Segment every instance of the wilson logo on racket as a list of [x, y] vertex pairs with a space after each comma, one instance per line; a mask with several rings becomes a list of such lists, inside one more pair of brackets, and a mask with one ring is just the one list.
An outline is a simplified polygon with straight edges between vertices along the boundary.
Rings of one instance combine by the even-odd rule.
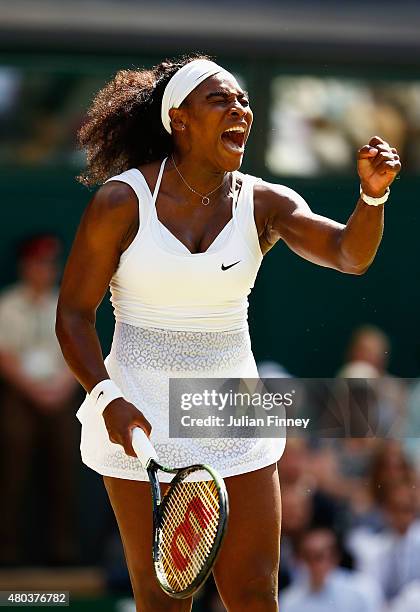
[[[189, 597], [197, 591], [211, 572], [225, 533], [228, 516], [228, 499], [225, 484], [219, 474], [208, 465], [196, 464], [181, 468], [174, 468], [162, 465], [158, 461], [157, 453], [142, 428], [133, 428], [132, 441], [133, 447], [142, 466], [147, 472], [151, 484], [153, 519], [153, 561], [156, 577], [162, 589], [170, 596], [181, 599]], [[169, 487], [162, 496], [157, 471], [174, 474]]]
[[[171, 544], [171, 556], [175, 566], [180, 571], [184, 571], [187, 567], [191, 559], [190, 555], [194, 552], [203, 536], [203, 532], [209, 524], [214, 514], [213, 510], [207, 507], [199, 497], [194, 497], [190, 502], [187, 507], [184, 520], [179, 524], [174, 533]], [[196, 531], [191, 522], [191, 514], [193, 514], [197, 520], [202, 532]], [[185, 555], [180, 548], [179, 541], [181, 537], [184, 542], [183, 547], [185, 551], [185, 544], [189, 549], [189, 554]]]

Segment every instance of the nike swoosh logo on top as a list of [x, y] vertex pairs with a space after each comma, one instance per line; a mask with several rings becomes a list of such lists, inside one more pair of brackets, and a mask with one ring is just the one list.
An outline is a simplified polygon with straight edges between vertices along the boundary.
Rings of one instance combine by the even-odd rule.
[[102, 391], [101, 391], [98, 396], [96, 402], [98, 401], [102, 394], [103, 396], [104, 392]]
[[227, 266], [224, 266], [224, 264], [221, 265], [221, 269], [224, 271], [225, 271], [234, 266], [238, 264], [242, 260], [238, 260], [238, 261], [234, 263]]

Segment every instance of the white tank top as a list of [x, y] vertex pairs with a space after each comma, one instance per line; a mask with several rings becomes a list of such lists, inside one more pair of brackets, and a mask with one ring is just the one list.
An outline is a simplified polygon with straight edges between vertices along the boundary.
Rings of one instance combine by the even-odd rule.
[[[262, 258], [254, 217], [253, 196], [253, 187], [258, 178], [241, 174], [242, 186], [238, 197], [233, 198], [231, 219], [204, 253], [193, 254], [159, 221], [155, 207], [166, 159], [162, 163], [153, 196], [142, 173], [134, 168], [108, 179], [128, 183], [136, 194], [139, 206], [139, 229], [133, 241], [121, 255], [119, 265], [110, 282], [111, 300], [117, 321], [139, 327], [168, 329], [182, 331], [209, 331], [230, 332], [247, 330], [248, 296], [253, 286]], [[238, 174], [234, 171], [233, 182], [234, 188]]]

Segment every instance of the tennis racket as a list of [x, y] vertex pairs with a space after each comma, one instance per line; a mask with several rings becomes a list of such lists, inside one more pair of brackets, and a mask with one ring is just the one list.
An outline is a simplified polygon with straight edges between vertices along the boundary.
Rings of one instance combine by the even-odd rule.
[[[135, 427], [132, 438], [132, 445], [142, 465], [147, 471], [151, 486], [153, 515], [153, 559], [156, 576], [161, 587], [167, 594], [175, 598], [186, 598], [194, 594], [204, 582], [208, 576], [216, 559], [226, 529], [228, 516], [228, 500], [226, 488], [223, 480], [217, 472], [208, 466], [199, 464], [179, 469], [166, 467], [159, 464], [156, 452], [143, 430]], [[175, 475], [162, 498], [157, 472], [159, 470]], [[210, 480], [196, 480], [199, 475]]]

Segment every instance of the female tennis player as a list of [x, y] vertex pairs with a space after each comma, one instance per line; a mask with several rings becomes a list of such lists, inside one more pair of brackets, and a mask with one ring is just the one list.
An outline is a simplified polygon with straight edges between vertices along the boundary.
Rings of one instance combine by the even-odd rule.
[[[230, 503], [229, 528], [213, 571], [219, 592], [228, 612], [276, 611], [280, 532], [280, 494], [276, 463], [283, 451], [284, 440], [244, 439], [170, 439], [168, 435], [168, 379], [172, 376], [227, 377], [257, 377], [247, 324], [247, 298], [264, 255], [280, 239], [306, 260], [347, 273], [361, 275], [373, 260], [382, 236], [384, 208], [390, 185], [401, 168], [397, 151], [377, 136], [359, 150], [357, 160], [362, 192], [346, 226], [313, 213], [302, 197], [290, 189], [239, 172], [253, 118], [247, 95], [232, 74], [203, 56], [193, 56], [165, 62], [150, 70], [121, 71], [97, 94], [79, 138], [87, 152], [88, 168], [82, 179], [88, 185], [102, 183], [83, 215], [65, 270], [57, 314], [57, 335], [69, 366], [89, 394], [78, 414], [82, 424], [81, 452], [84, 463], [102, 475], [119, 526], [138, 611], [183, 611], [191, 609], [191, 599], [174, 600], [161, 590], [155, 578], [151, 557], [152, 533], [149, 484], [130, 443], [133, 429], [140, 426], [150, 437], [162, 464], [180, 466], [207, 462], [225, 478]], [[116, 321], [112, 350], [104, 361], [95, 326], [95, 312], [110, 285]]]

